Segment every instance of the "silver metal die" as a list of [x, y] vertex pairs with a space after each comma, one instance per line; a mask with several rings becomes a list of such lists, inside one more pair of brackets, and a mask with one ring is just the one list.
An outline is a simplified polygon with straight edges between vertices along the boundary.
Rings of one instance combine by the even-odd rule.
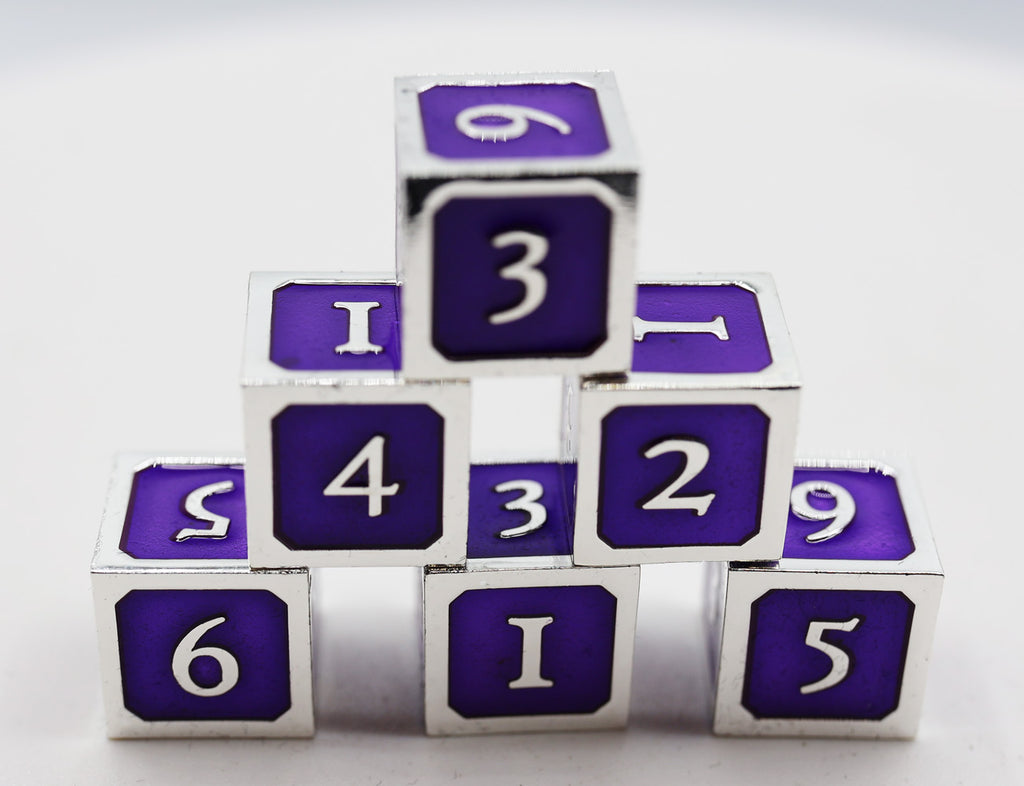
[[[771, 560], [781, 557], [786, 521], [797, 429], [800, 380], [795, 354], [772, 277], [767, 273], [700, 274], [641, 281], [636, 285], [697, 286], [735, 285], [755, 294], [771, 359], [770, 366], [754, 372], [703, 373], [631, 372], [620, 377], [566, 378], [563, 399], [563, 460], [578, 462], [574, 563], [578, 565], [619, 565], [674, 562], [738, 560], [742, 561]], [[602, 420], [621, 406], [712, 405], [752, 404], [769, 419], [758, 532], [741, 544], [662, 546], [617, 548], [604, 541], [597, 532], [602, 448]], [[718, 318], [699, 331], [727, 338], [727, 326]], [[637, 319], [634, 327], [637, 341], [658, 325]], [[692, 333], [693, 324], [675, 323]]]
[[[707, 589], [708, 646], [715, 688], [713, 732], [724, 735], [884, 738], [913, 738], [917, 731], [925, 689], [927, 669], [944, 576], [918, 489], [903, 461], [848, 458], [835, 460], [799, 459], [795, 467], [876, 471], [895, 479], [914, 550], [902, 560], [784, 558], [774, 563], [714, 565]], [[748, 676], [754, 603], [779, 590], [861, 591], [899, 593], [910, 605], [911, 613], [902, 656], [902, 677], [897, 686], [895, 706], [881, 718], [821, 717], [758, 717], [744, 705], [744, 691]], [[796, 644], [819, 650], [831, 659], [831, 668], [821, 680], [801, 686], [800, 693], [813, 694], [839, 685], [858, 665], [856, 650], [846, 653], [846, 640], [829, 639], [831, 630], [850, 636], [867, 615], [850, 615], [850, 619], [811, 622], [806, 632], [807, 641]]]

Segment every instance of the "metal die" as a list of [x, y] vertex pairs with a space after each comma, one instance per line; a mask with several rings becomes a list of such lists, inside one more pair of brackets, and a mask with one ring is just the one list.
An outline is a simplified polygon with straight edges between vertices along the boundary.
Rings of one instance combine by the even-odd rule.
[[400, 78], [396, 82], [396, 146], [398, 181], [398, 261], [405, 290], [402, 340], [408, 352], [407, 374], [418, 379], [498, 374], [617, 373], [628, 368], [638, 164], [613, 76], [609, 72], [527, 74], [457, 75]]
[[910, 738], [916, 734], [924, 692], [927, 666], [944, 577], [920, 499], [907, 472], [878, 461], [848, 459], [833, 461], [801, 461], [796, 467], [785, 553], [778, 563], [757, 565], [733, 563], [729, 566], [724, 587], [711, 598], [711, 653], [718, 653], [714, 729], [717, 734], [786, 736], [885, 737]]
[[[468, 381], [412, 382], [405, 378], [398, 336], [398, 285], [368, 276], [339, 279], [325, 274], [253, 274], [243, 373], [243, 397], [247, 450], [247, 500], [250, 522], [250, 562], [257, 567], [304, 566], [419, 566], [429, 564], [459, 564], [465, 561], [470, 398]], [[296, 299], [282, 312], [281, 292]]]
[[639, 576], [638, 567], [586, 569], [569, 567], [553, 568], [460, 569], [427, 568], [424, 575], [424, 647], [426, 730], [431, 735], [598, 729], [624, 727], [628, 715]]

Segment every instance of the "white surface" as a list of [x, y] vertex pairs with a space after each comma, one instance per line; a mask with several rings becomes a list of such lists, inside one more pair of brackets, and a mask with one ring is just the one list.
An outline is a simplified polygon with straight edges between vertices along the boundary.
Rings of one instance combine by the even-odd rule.
[[[861, 4], [845, 16], [751, 16], [741, 1], [717, 17], [670, 3], [496, 7], [411, 4], [371, 10], [314, 4], [95, 3], [66, 6], [42, 1], [0, 8], [0, 208], [2, 411], [6, 610], [0, 640], [0, 780], [11, 782], [309, 782], [636, 783], [1020, 782], [1024, 777], [1019, 556], [1024, 547], [1018, 496], [1024, 421], [1020, 417], [1024, 198], [1024, 65], [1019, 6], [1007, 3]], [[337, 571], [325, 581], [317, 698], [321, 730], [310, 742], [108, 742], [103, 735], [95, 637], [87, 573], [113, 452], [132, 448], [200, 452], [242, 448], [238, 370], [248, 271], [389, 267], [393, 249], [392, 75], [428, 71], [575, 69], [615, 68], [643, 159], [640, 270], [767, 270], [776, 277], [804, 374], [800, 450], [902, 448], [913, 454], [947, 573], [919, 739], [913, 743], [716, 739], [709, 735], [694, 566], [646, 568], [641, 594], [632, 726], [627, 732], [435, 740], [422, 737], [414, 578], [406, 569]], [[479, 425], [474, 449], [551, 446], [523, 412]]]

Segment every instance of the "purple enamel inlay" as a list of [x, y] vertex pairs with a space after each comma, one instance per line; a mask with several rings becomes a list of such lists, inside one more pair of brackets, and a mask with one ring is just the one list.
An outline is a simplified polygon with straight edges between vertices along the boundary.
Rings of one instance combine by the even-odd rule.
[[[596, 92], [591, 88], [578, 84], [527, 84], [484, 86], [435, 86], [418, 95], [427, 151], [436, 155], [453, 159], [589, 156], [597, 155], [610, 148]], [[507, 116], [480, 116], [473, 122], [478, 127], [499, 132], [497, 142], [493, 135], [466, 134], [457, 127], [457, 117], [466, 110], [485, 105], [514, 105], [513, 114], [526, 109], [528, 125], [523, 133], [515, 129], [516, 121]], [[554, 115], [558, 120], [550, 121], [535, 114], [530, 118], [531, 111]], [[501, 132], [508, 133], [510, 138], [504, 138]]]
[[[120, 550], [137, 559], [247, 559], [247, 543], [243, 469], [239, 466], [207, 465], [154, 465], [135, 472], [129, 505], [120, 541]], [[195, 518], [186, 511], [186, 499], [197, 490], [230, 482], [231, 488], [221, 485], [207, 494], [199, 493], [202, 498], [201, 509], [229, 520], [225, 537], [204, 537], [200, 534], [178, 541], [174, 538], [185, 529], [210, 530], [214, 522]]]
[[[667, 326], [652, 325], [642, 340], [634, 342], [632, 370], [638, 372], [697, 373], [730, 373], [757, 372], [769, 366], [772, 361], [757, 296], [746, 288], [734, 285], [664, 285], [638, 285], [636, 315], [647, 322], [683, 324], [688, 323], [702, 323], [687, 328], [687, 332], [674, 332]], [[721, 338], [711, 330], [719, 328], [713, 322], [720, 316], [727, 338]]]
[[[326, 284], [292, 283], [276, 289], [273, 294], [270, 346], [270, 360], [280, 366], [292, 370], [397, 371], [401, 369], [399, 334], [399, 287], [389, 284]], [[368, 345], [357, 341], [350, 345], [352, 319], [364, 320], [369, 324], [360, 324], [357, 334], [368, 327], [368, 344], [381, 349], [375, 350], [338, 352], [336, 348], [348, 346], [358, 349]], [[367, 311], [358, 308], [335, 307], [334, 303], [379, 303]]]
[[[602, 586], [564, 586], [484, 589], [466, 591], [451, 603], [449, 611], [449, 705], [465, 718], [592, 713], [608, 702], [611, 690], [617, 599]], [[547, 687], [509, 688], [523, 673], [524, 629], [508, 621], [519, 617], [553, 617], [553, 621], [542, 628], [539, 676], [554, 683]]]
[[[443, 457], [443, 418], [425, 404], [332, 404], [324, 405], [292, 405], [272, 420], [275, 537], [293, 550], [322, 550], [425, 549], [442, 535]], [[383, 438], [382, 486], [399, 485], [395, 494], [382, 496], [380, 514], [372, 515], [368, 495], [326, 495], [325, 490], [377, 435]], [[369, 488], [369, 461], [362, 461], [345, 486], [352, 489]]]
[[[468, 558], [570, 555], [571, 551], [576, 465], [553, 463], [525, 463], [472, 466], [470, 473]], [[514, 505], [526, 496], [521, 487], [499, 492], [495, 489], [502, 484], [522, 480], [540, 483], [543, 493], [536, 503], [546, 511], [546, 521], [537, 529], [519, 536], [502, 538], [500, 533], [526, 524], [534, 519], [527, 511], [520, 509], [507, 509], [506, 505]]]
[[[914, 552], [914, 545], [895, 478], [876, 470], [826, 469], [795, 469], [793, 485], [819, 480], [839, 485], [851, 494], [855, 507], [854, 517], [839, 534], [827, 540], [814, 543], [807, 542], [806, 537], [825, 528], [830, 522], [809, 521], [799, 517], [790, 508], [783, 554], [784, 558], [811, 559], [902, 560]], [[835, 509], [835, 500], [829, 495], [811, 493], [805, 498], [813, 508], [825, 511]]]
[[[529, 357], [577, 357], [589, 355], [606, 341], [610, 243], [612, 219], [609, 209], [593, 196], [553, 196], [549, 197], [454, 198], [442, 207], [434, 217], [432, 340], [438, 351], [451, 360]], [[525, 257], [526, 248], [521, 242], [498, 248], [492, 244], [497, 236], [520, 230], [542, 237], [547, 244], [546, 255], [533, 270], [542, 274], [547, 285], [541, 301], [532, 312], [500, 324], [491, 324], [491, 316], [509, 311], [525, 300], [527, 289], [522, 281], [502, 277], [502, 272]]]
[[[267, 590], [133, 590], [116, 603], [115, 610], [125, 708], [147, 721], [196, 720], [275, 720], [291, 707], [287, 604]], [[238, 662], [238, 683], [220, 696], [197, 696], [177, 681], [172, 666], [175, 650], [188, 633], [204, 623], [219, 617], [226, 618], [201, 636], [192, 650], [208, 647], [224, 650]], [[222, 682], [222, 669], [215, 657], [200, 655], [191, 660], [187, 671], [198, 688], [212, 688]]]
[[[770, 591], [752, 604], [749, 649], [742, 704], [758, 718], [882, 719], [898, 707], [914, 606], [901, 592], [885, 591], [821, 590], [778, 589]], [[814, 684], [832, 672], [834, 662], [823, 650], [805, 643], [812, 621], [848, 624], [855, 617], [857, 621], [850, 630], [827, 629], [819, 635], [822, 642], [838, 648], [850, 658], [846, 676], [832, 687], [801, 694], [801, 687]]]
[[[614, 548], [727, 545], [741, 545], [759, 532], [769, 419], [753, 405], [639, 405], [619, 407], [603, 418], [597, 535]], [[658, 445], [676, 440], [701, 442], [709, 451], [707, 464], [695, 477], [672, 494], [672, 498], [715, 495], [702, 516], [695, 509], [645, 509], [641, 507], [676, 481], [686, 468], [687, 454], [678, 450], [667, 450], [648, 459], [644, 453]]]

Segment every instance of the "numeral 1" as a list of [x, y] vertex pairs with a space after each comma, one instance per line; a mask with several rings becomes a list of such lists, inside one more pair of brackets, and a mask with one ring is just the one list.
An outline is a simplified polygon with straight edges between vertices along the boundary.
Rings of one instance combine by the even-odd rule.
[[730, 337], [723, 316], [717, 316], [709, 322], [687, 322], [649, 321], [634, 315], [633, 320], [634, 340], [639, 342], [643, 341], [648, 333], [705, 333], [714, 335], [721, 341], [728, 341]]
[[[375, 435], [366, 444], [332, 480], [323, 491], [324, 496], [366, 496], [368, 504], [368, 516], [373, 517], [381, 516], [383, 510], [383, 497], [398, 494], [400, 487], [399, 483], [384, 484], [384, 453], [387, 439], [381, 435]], [[364, 463], [367, 468], [367, 486], [351, 486], [347, 484]]]
[[554, 621], [553, 616], [541, 616], [539, 617], [508, 617], [508, 624], [518, 627], [523, 631], [522, 660], [521, 675], [509, 683], [509, 689], [548, 687], [554, 686], [554, 682], [540, 675], [542, 644], [542, 630]]
[[371, 342], [369, 336], [369, 311], [380, 307], [381, 303], [372, 301], [360, 302], [344, 302], [340, 301], [333, 303], [333, 308], [345, 310], [349, 315], [349, 324], [348, 339], [345, 343], [335, 347], [335, 353], [340, 354], [359, 354], [372, 353], [377, 354], [383, 351], [383, 347]]

